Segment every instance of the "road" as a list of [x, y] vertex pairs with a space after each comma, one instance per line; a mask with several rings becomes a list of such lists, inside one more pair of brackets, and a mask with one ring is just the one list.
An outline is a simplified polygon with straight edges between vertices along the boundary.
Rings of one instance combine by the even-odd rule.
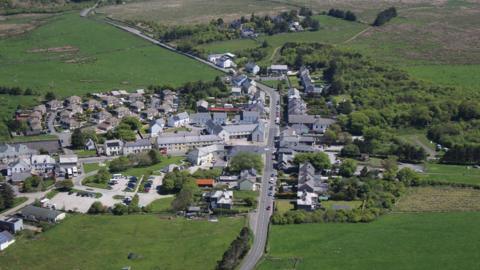
[[71, 133], [69, 132], [57, 132], [54, 125], [55, 120], [56, 116], [56, 112], [50, 112], [47, 117], [47, 124], [48, 130], [51, 135], [53, 135], [57, 136], [60, 142], [61, 147], [64, 149], [66, 154], [71, 154], [74, 153], [70, 150], [65, 148], [71, 146]]
[[[254, 269], [256, 265], [263, 255], [268, 235], [268, 228], [272, 211], [273, 197], [268, 196], [269, 181], [273, 170], [272, 151], [275, 142], [274, 139], [278, 132], [278, 125], [275, 124], [276, 114], [276, 105], [279, 100], [279, 95], [276, 90], [257, 82], [257, 87], [261, 90], [266, 92], [270, 97], [270, 106], [269, 129], [267, 143], [268, 152], [266, 150], [265, 167], [263, 172], [262, 183], [259, 198], [258, 208], [256, 213], [252, 214], [251, 228], [255, 236], [253, 245], [244, 259], [240, 268], [242, 270], [249, 270]], [[271, 206], [272, 210], [266, 210], [267, 206]]]
[[19, 197], [27, 197], [27, 200], [24, 202], [0, 214], [0, 218], [3, 218], [10, 215], [15, 213], [22, 208], [35, 202], [36, 199], [40, 199], [44, 197], [50, 190], [51, 189], [42, 192], [28, 193], [17, 193], [16, 191], [16, 196]]

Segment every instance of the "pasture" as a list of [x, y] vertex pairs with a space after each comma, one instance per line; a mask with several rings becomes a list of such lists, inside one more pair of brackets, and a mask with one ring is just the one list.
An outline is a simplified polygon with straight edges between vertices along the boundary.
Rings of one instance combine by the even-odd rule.
[[455, 212], [451, 213], [391, 214], [382, 217], [378, 220], [371, 223], [351, 224], [332, 223], [324, 224], [278, 225], [271, 227], [269, 243], [269, 252], [257, 268], [261, 270], [278, 269], [318, 269], [318, 268], [334, 270], [363, 269], [408, 269], [412, 270], [419, 269], [478, 269], [480, 265], [479, 261], [480, 255], [477, 251], [480, 247], [480, 233], [476, 226], [480, 221], [480, 212]]
[[[120, 269], [126, 266], [130, 266], [134, 269], [213, 269], [225, 250], [236, 236], [244, 224], [244, 218], [221, 218], [217, 224], [206, 221], [192, 221], [184, 219], [164, 220], [155, 215], [101, 216], [75, 215], [70, 217], [46, 232], [35, 236], [31, 240], [27, 237], [19, 237], [16, 243], [7, 249], [0, 257], [1, 269], [31, 269], [34, 265], [37, 270], [48, 269]], [[132, 259], [128, 259], [129, 253], [134, 254]]]
[[53, 91], [60, 96], [65, 97], [73, 94], [80, 95], [93, 92], [107, 91], [115, 88], [119, 89], [133, 90], [139, 88], [144, 88], [150, 85], [161, 85], [168, 84], [178, 86], [188, 81], [212, 79], [220, 73], [191, 59], [166, 50], [102, 22], [79, 17], [77, 13], [72, 13], [53, 17], [45, 24], [35, 30], [22, 35], [0, 40], [0, 79], [5, 86], [18, 86], [24, 88], [28, 87], [40, 93]]
[[443, 164], [427, 163], [425, 166], [425, 173], [422, 174], [425, 180], [439, 181], [446, 182], [454, 183], [475, 184], [480, 184], [480, 169], [471, 166], [459, 165], [449, 165]]

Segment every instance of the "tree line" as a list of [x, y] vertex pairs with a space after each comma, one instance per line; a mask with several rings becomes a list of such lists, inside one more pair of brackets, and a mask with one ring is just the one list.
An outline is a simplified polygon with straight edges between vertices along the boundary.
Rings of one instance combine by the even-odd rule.
[[4, 94], [16, 96], [22, 95], [29, 96], [36, 95], [37, 93], [33, 91], [33, 90], [29, 88], [23, 89], [19, 87], [14, 87], [0, 86], [0, 94]]
[[333, 9], [333, 8], [329, 10], [327, 14], [329, 16], [338, 18], [343, 19], [349, 21], [356, 21], [357, 19], [356, 15], [351, 11], [349, 10], [345, 11], [340, 9]]
[[383, 25], [392, 19], [397, 16], [397, 12], [395, 7], [391, 7], [378, 13], [376, 18], [374, 22], [373, 21], [373, 26], [381, 26]]

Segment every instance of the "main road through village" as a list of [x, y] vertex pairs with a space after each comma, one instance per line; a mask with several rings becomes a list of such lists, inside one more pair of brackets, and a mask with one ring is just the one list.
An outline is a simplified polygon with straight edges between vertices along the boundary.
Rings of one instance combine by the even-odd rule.
[[[270, 98], [269, 115], [268, 136], [266, 144], [265, 161], [261, 187], [259, 197], [258, 207], [256, 211], [250, 215], [250, 226], [255, 236], [253, 245], [240, 266], [240, 270], [250, 270], [255, 268], [255, 266], [261, 258], [264, 252], [268, 234], [268, 229], [271, 215], [273, 208], [273, 196], [268, 196], [269, 179], [274, 171], [272, 157], [275, 141], [275, 137], [279, 131], [279, 127], [276, 123], [276, 119], [278, 110], [277, 104], [280, 100], [278, 92], [274, 89], [257, 82], [257, 86], [260, 90], [265, 92]], [[222, 69], [207, 61], [196, 56], [183, 52], [179, 51], [172, 47], [146, 35], [137, 29], [112, 21], [106, 22], [118, 28], [135, 35], [157, 45], [169, 50], [194, 59], [227, 74], [228, 70]], [[269, 211], [267, 206], [271, 206]]]

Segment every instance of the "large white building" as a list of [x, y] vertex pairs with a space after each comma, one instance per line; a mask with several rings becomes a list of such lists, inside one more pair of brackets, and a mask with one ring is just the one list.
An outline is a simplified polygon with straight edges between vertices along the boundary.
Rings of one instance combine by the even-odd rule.
[[218, 144], [223, 142], [223, 139], [216, 135], [181, 135], [177, 136], [161, 136], [157, 138], [157, 147], [162, 151], [167, 152], [165, 153], [172, 152], [186, 152], [194, 148], [206, 146], [214, 144]]

